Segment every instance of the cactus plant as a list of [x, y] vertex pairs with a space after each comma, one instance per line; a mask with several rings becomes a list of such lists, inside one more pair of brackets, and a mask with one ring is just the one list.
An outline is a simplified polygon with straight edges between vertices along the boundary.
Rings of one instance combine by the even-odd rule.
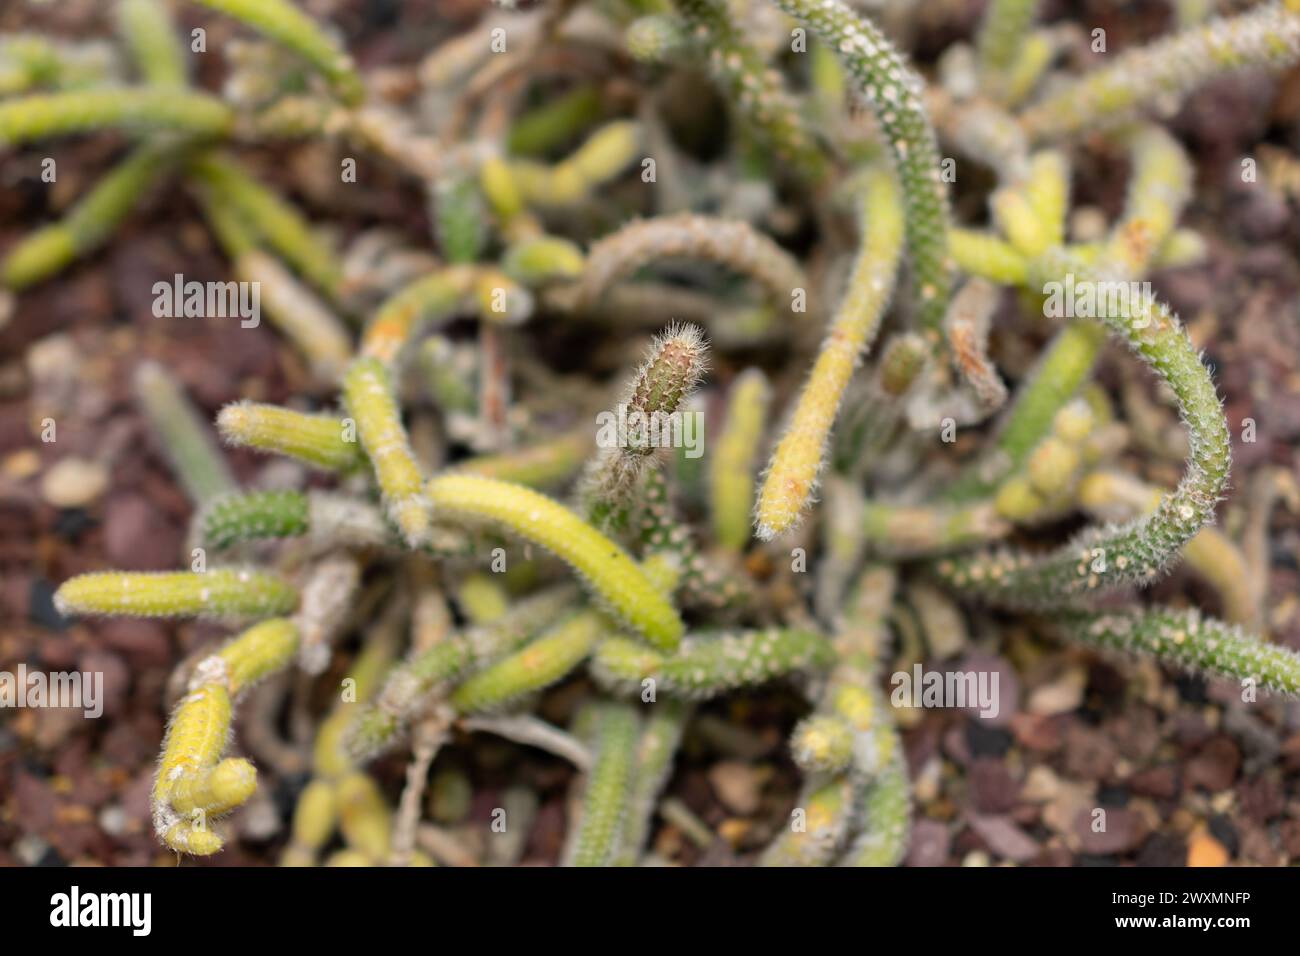
[[[1269, 639], [1258, 546], [1213, 523], [1229, 489], [1234, 435], [1206, 352], [1207, 317], [1188, 329], [1146, 278], [1205, 256], [1209, 244], [1183, 217], [1198, 182], [1187, 148], [1154, 116], [1217, 77], [1249, 68], [1276, 72], [1300, 60], [1300, 9], [1283, 2], [1193, 25], [1081, 75], [1055, 64], [1061, 38], [1036, 24], [1033, 0], [991, 0], [972, 40], [932, 71], [842, 0], [699, 0], [555, 5], [544, 21], [507, 3], [495, 14], [527, 55], [497, 58], [449, 33], [418, 70], [361, 71], [334, 32], [285, 0], [197, 0], [251, 35], [222, 97], [198, 88], [163, 3], [121, 0], [117, 24], [137, 81], [71, 70], [56, 44], [0, 40], [0, 159], [29, 144], [110, 129], [125, 133], [130, 150], [74, 203], [6, 250], [0, 282], [23, 295], [107, 246], [141, 197], [179, 188], [202, 216], [238, 281], [253, 283], [295, 358], [270, 387], [243, 379], [214, 419], [232, 468], [176, 375], [146, 360], [133, 378], [138, 405], [193, 508], [184, 572], [96, 570], [67, 577], [52, 599], [64, 617], [206, 618], [246, 629], [182, 667], [152, 792], [153, 827], [165, 848], [198, 857], [218, 853], [238, 832], [211, 825], [254, 797], [260, 770], [230, 748], [232, 726], [278, 727], [246, 692], [263, 679], [272, 710], [285, 696], [274, 675], [297, 672], [290, 723], [321, 715], [281, 777], [296, 780], [282, 862], [374, 865], [472, 857], [449, 827], [422, 823], [426, 778], [452, 734], [493, 733], [577, 765], [563, 863], [628, 866], [657, 859], [659, 817], [674, 811], [678, 831], [709, 829], [663, 798], [694, 729], [720, 721], [712, 701], [794, 687], [803, 703], [787, 747], [803, 783], [764, 849], [730, 828], [731, 849], [765, 865], [897, 866], [907, 854], [913, 804], [904, 715], [884, 688], [893, 667], [953, 655], [970, 614], [986, 647], [1005, 632], [1019, 662], [1038, 654], [1026, 635], [1056, 635], [1096, 651], [1128, 653], [1279, 696], [1300, 697], [1300, 654]], [[428, 234], [318, 229], [319, 182], [283, 192], [253, 146], [327, 164], [332, 191], [338, 148], [423, 190]], [[1186, 431], [1183, 479], [1169, 492], [1118, 452], [1137, 432], [1109, 401], [1112, 368], [1138, 358]], [[1116, 222], [1071, 204], [1088, 149], [1127, 166], [1127, 194]], [[1227, 623], [1173, 594], [1167, 607], [1141, 595], [1182, 559], [1211, 587]], [[567, 72], [616, 61], [648, 84], [612, 84], [593, 73], [566, 87], [537, 64], [559, 50]], [[982, 191], [950, 178], [941, 143], [993, 173]], [[399, 801], [372, 757], [409, 746], [412, 756]], [[669, 103], [648, 89], [661, 76], [698, 83], [699, 103]], [[343, 698], [322, 709], [328, 682], [344, 672]], [[599, 27], [565, 32], [576, 6]], [[651, 437], [642, 424], [699, 425]], [[1123, 300], [1069, 298], [1119, 288]]]

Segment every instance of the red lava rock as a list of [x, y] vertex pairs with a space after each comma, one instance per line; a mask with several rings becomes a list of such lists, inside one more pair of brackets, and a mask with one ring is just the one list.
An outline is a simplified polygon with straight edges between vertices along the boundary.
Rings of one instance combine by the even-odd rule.
[[1046, 753], [1053, 752], [1060, 748], [1064, 739], [1064, 728], [1066, 721], [1065, 715], [1041, 715], [1025, 713], [1018, 713], [1013, 716], [1010, 728], [1018, 743], [1029, 750]]
[[971, 815], [967, 818], [970, 826], [994, 855], [1018, 863], [1025, 863], [1037, 856], [1039, 848], [1036, 842], [1007, 817]]
[[1287, 820], [1282, 823], [1279, 829], [1283, 849], [1291, 861], [1300, 860], [1300, 820]]
[[1161, 743], [1160, 721], [1156, 713], [1148, 707], [1134, 704], [1131, 709], [1114, 719], [1106, 722], [1104, 732], [1117, 743], [1120, 754], [1131, 761], [1144, 762], [1150, 759], [1155, 753]]
[[1178, 743], [1189, 749], [1193, 749], [1200, 746], [1208, 740], [1212, 733], [1203, 716], [1198, 713], [1182, 711], [1175, 715], [1173, 721], [1175, 738]]
[[1288, 773], [1300, 771], [1300, 732], [1287, 738], [1282, 744], [1280, 750], [1283, 768]]
[[137, 715], [129, 720], [117, 719], [106, 728], [100, 742], [102, 755], [120, 766], [132, 767], [153, 761], [156, 757], [162, 740], [163, 728], [161, 718], [150, 715]]
[[56, 796], [46, 780], [19, 769], [15, 772], [13, 795], [17, 809], [18, 816], [27, 832], [42, 833], [53, 824]]
[[982, 814], [998, 814], [1008, 812], [1016, 805], [1021, 786], [1013, 777], [1003, 761], [988, 756], [975, 759], [969, 770], [969, 782], [971, 802], [975, 810]]
[[942, 742], [944, 753], [952, 760], [960, 766], [967, 766], [971, 760], [971, 755], [964, 725], [959, 722], [950, 723], [943, 735]]
[[983, 653], [974, 653], [964, 656], [955, 666], [957, 670], [976, 673], [989, 672], [991, 688], [991, 674], [998, 673], [997, 697], [998, 711], [996, 715], [984, 717], [977, 706], [964, 708], [964, 712], [981, 720], [992, 727], [1007, 727], [1020, 706], [1021, 687], [1017, 673], [1011, 663], [1004, 658]]
[[106, 508], [104, 536], [107, 561], [114, 567], [126, 570], [167, 570], [175, 567], [182, 543], [181, 530], [165, 519], [146, 498], [132, 493], [113, 495]]
[[[1135, 811], [1125, 807], [1112, 808], [1099, 808], [1105, 811], [1105, 818], [1098, 816], [1091, 810], [1085, 810], [1076, 817], [1074, 831], [1081, 844], [1081, 853], [1105, 856], [1126, 853], [1136, 848], [1148, 836], [1148, 827], [1144, 817]], [[1098, 832], [1094, 832], [1094, 822], [1097, 827], [1105, 826]]]
[[42, 638], [39, 642], [40, 663], [47, 669], [57, 671], [74, 669], [77, 658], [77, 648], [75, 640], [71, 634], [52, 634]]
[[1243, 812], [1250, 820], [1261, 825], [1282, 814], [1286, 807], [1286, 798], [1278, 777], [1271, 775], [1244, 778], [1237, 786], [1238, 799]]
[[1083, 780], [1105, 780], [1111, 777], [1118, 754], [1116, 744], [1100, 731], [1073, 720], [1068, 726], [1065, 733], [1065, 772], [1067, 776]]
[[167, 667], [171, 663], [172, 653], [166, 630], [161, 624], [150, 620], [110, 619], [98, 624], [97, 628], [105, 646], [123, 655], [133, 670]]
[[1261, 827], [1247, 824], [1240, 827], [1240, 856], [1246, 861], [1265, 866], [1280, 866], [1286, 862], [1284, 854], [1270, 837], [1266, 830]]
[[911, 832], [906, 865], [926, 867], [943, 866], [948, 860], [951, 843], [949, 827], [943, 822], [926, 818], [916, 820]]
[[[85, 674], [102, 674], [102, 699], [96, 702], [102, 709], [102, 717], [115, 717], [122, 711], [130, 685], [130, 672], [120, 657], [110, 651], [98, 649], [92, 649], [83, 654], [80, 663], [80, 670]], [[86, 693], [83, 689], [83, 700]]]
[[1185, 764], [1184, 782], [1186, 787], [1200, 787], [1211, 792], [1219, 792], [1231, 786], [1237, 775], [1241, 760], [1240, 753], [1234, 741], [1225, 735], [1217, 735], [1206, 743], [1197, 755]]
[[1160, 799], [1172, 799], [1178, 792], [1178, 767], [1172, 764], [1166, 764], [1146, 769], [1132, 775], [1126, 782], [1129, 789], [1135, 794]]

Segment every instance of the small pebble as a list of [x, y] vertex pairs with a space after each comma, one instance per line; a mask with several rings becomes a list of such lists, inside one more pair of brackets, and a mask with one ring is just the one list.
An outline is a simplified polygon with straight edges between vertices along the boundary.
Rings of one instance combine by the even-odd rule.
[[59, 508], [73, 508], [86, 506], [100, 498], [108, 487], [109, 477], [107, 469], [102, 464], [75, 457], [59, 460], [41, 479], [41, 494], [49, 504]]

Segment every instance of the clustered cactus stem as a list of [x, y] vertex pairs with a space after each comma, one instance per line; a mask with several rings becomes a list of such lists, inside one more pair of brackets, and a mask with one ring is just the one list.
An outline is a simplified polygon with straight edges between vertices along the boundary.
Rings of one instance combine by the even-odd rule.
[[[130, 150], [74, 204], [9, 249], [0, 268], [4, 287], [21, 291], [92, 255], [154, 187], [174, 178], [196, 202], [236, 278], [257, 284], [273, 331], [300, 353], [286, 378], [311, 383], [307, 402], [230, 401], [215, 417], [225, 444], [291, 460], [241, 487], [183, 388], [157, 361], [137, 366], [134, 397], [194, 508], [185, 572], [95, 572], [66, 579], [53, 597], [61, 615], [215, 619], [246, 627], [177, 676], [185, 688], [167, 728], [152, 796], [153, 825], [164, 847], [203, 857], [230, 837], [209, 825], [255, 793], [257, 770], [229, 748], [234, 707], [255, 683], [293, 666], [303, 704], [341, 674], [349, 691], [322, 711], [314, 742], [265, 763], [308, 781], [296, 794], [284, 865], [422, 865], [470, 857], [445, 831], [421, 822], [427, 778], [453, 733], [486, 732], [560, 756], [578, 768], [562, 862], [580, 866], [638, 865], [660, 852], [656, 813], [694, 831], [681, 804], [661, 803], [700, 702], [784, 680], [807, 698], [788, 750], [804, 779], [789, 816], [757, 861], [770, 866], [898, 865], [909, 849], [911, 789], [904, 745], [881, 686], [889, 664], [953, 656], [969, 635], [990, 633], [980, 605], [1028, 610], [1031, 629], [1300, 697], [1300, 655], [1245, 633], [1264, 624], [1270, 489], [1241, 542], [1212, 526], [1231, 469], [1230, 430], [1209, 367], [1171, 309], [1138, 283], [1154, 269], [1200, 262], [1207, 242], [1178, 222], [1193, 193], [1193, 165], [1175, 136], [1142, 114], [1176, 104], [1209, 79], [1253, 66], [1277, 70], [1300, 61], [1300, 3], [1288, 0], [1198, 24], [1076, 77], [1055, 62], [1074, 30], [1035, 26], [1036, 0], [990, 0], [974, 40], [943, 56], [931, 91], [880, 29], [839, 0], [775, 0], [812, 35], [803, 48], [732, 0], [648, 0], [583, 9], [501, 10], [437, 47], [420, 65], [362, 76], [335, 36], [286, 0], [198, 0], [294, 55], [288, 68], [265, 41], [231, 55], [226, 99], [191, 89], [184, 47], [159, 0], [120, 0], [118, 26], [132, 72], [40, 37], [0, 37], [0, 150], [110, 128], [130, 135]], [[429, 207], [429, 252], [403, 234], [367, 230], [344, 249], [242, 157], [244, 145], [293, 140], [362, 148], [417, 184]], [[1173, 398], [1188, 437], [1183, 479], [1169, 492], [1117, 468], [1126, 441], [1152, 448], [1128, 390], [1121, 413], [1092, 374], [1110, 334], [1147, 364]], [[628, 84], [587, 75], [591, 63], [628, 66], [665, 87], [703, 66], [734, 123], [717, 158], [685, 145], [699, 121]], [[1114, 225], [1071, 209], [1072, 137], [1098, 130], [1089, 147], [1129, 156], [1128, 196]], [[1228, 624], [1190, 608], [1095, 603], [1109, 590], [1150, 585], [1180, 558], [1215, 590]], [[937, 135], [992, 174], [986, 227], [954, 226]], [[1035, 361], [1008, 309], [1053, 316], [1061, 288], [1124, 285], [1133, 296], [1067, 317]], [[412, 752], [396, 813], [364, 762], [406, 740]], [[989, 551], [1027, 531], [1046, 539], [1075, 517], [1096, 520], [1062, 547]], [[653, 329], [657, 334], [610, 409], [606, 381]], [[270, 738], [284, 690], [272, 682], [247, 734]], [[816, 315], [829, 317], [803, 382], [776, 363], [812, 347]], [[535, 82], [557, 43], [564, 49], [562, 82]], [[525, 839], [515, 831], [482, 856], [519, 859]], [[510, 51], [491, 57], [481, 30], [505, 24]], [[536, 811], [536, 797], [509, 791], [510, 814]], [[966, 434], [954, 450], [955, 428], [988, 423], [987, 442]], [[913, 295], [894, 296], [906, 250]], [[852, 200], [856, 237], [833, 203]], [[871, 107], [861, 123], [850, 85]]]
[[1085, 75], [1027, 107], [1020, 120], [1034, 142], [1054, 140], [1125, 121], [1152, 104], [1176, 104], [1190, 92], [1216, 76], [1242, 69], [1263, 66], [1280, 69], [1300, 60], [1300, 12], [1285, 2], [1268, 2], [1251, 11], [1234, 16], [1217, 17], [1145, 47], [1123, 53], [1106, 66]]
[[756, 506], [755, 520], [757, 537], [767, 541], [792, 528], [811, 501], [826, 455], [829, 435], [849, 381], [865, 350], [870, 346], [890, 298], [902, 243], [903, 219], [898, 187], [890, 170], [880, 167], [864, 174], [860, 196], [863, 237], [850, 281], [793, 413], [773, 453]]
[[948, 302], [952, 269], [947, 247], [951, 215], [934, 132], [925, 111], [922, 82], [875, 26], [860, 18], [839, 0], [776, 0], [783, 11], [803, 21], [832, 48], [868, 98], [894, 157], [903, 194], [907, 238], [920, 304], [920, 319], [923, 327], [937, 334]]
[[[1069, 600], [1121, 584], [1148, 585], [1187, 542], [1214, 517], [1214, 509], [1226, 485], [1231, 459], [1229, 431], [1213, 381], [1175, 314], [1145, 291], [1125, 313], [1101, 316], [1102, 320], [1167, 382], [1176, 397], [1189, 432], [1190, 452], [1185, 476], [1174, 493], [1166, 497], [1153, 515], [1116, 528], [1087, 532], [1051, 555], [1040, 557], [1018, 554], [977, 557], [969, 561], [947, 560], [937, 566], [938, 575], [960, 590], [1002, 603], [1030, 605]], [[1075, 274], [1099, 282], [1105, 275], [1063, 256], [1055, 275]]]

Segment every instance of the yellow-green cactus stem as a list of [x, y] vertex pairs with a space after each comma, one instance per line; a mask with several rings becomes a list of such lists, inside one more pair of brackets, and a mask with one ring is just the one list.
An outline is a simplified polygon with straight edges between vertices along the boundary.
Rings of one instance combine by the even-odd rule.
[[436, 271], [413, 281], [396, 292], [381, 304], [363, 332], [360, 352], [363, 356], [377, 358], [386, 363], [395, 363], [402, 348], [416, 337], [427, 324], [447, 319], [464, 304], [473, 286], [477, 271], [462, 265]]
[[1063, 46], [1061, 40], [1049, 30], [1036, 30], [1026, 36], [1007, 76], [1002, 95], [1003, 102], [1009, 107], [1016, 107], [1023, 103], [1036, 89]]
[[670, 651], [678, 647], [684, 627], [679, 616], [626, 551], [562, 505], [523, 486], [471, 475], [450, 474], [432, 479], [427, 486], [428, 497], [444, 518], [487, 524], [527, 539], [561, 557], [577, 571], [593, 597], [654, 646]]
[[1294, 698], [1300, 695], [1300, 654], [1290, 648], [1267, 643], [1235, 626], [1203, 616], [1195, 609], [1181, 610], [1157, 607], [1116, 611], [1081, 611], [1053, 615], [1053, 621], [1069, 639], [1106, 649], [1153, 657], [1187, 671], [1239, 681], [1251, 681], [1258, 689]]
[[354, 771], [343, 776], [338, 782], [336, 790], [339, 827], [349, 847], [364, 854], [373, 861], [386, 860], [390, 849], [392, 828], [392, 814], [387, 802], [375, 781], [363, 771]]
[[576, 827], [569, 835], [565, 855], [565, 865], [583, 867], [611, 866], [618, 852], [635, 770], [637, 737], [640, 723], [632, 705], [601, 703], [589, 705], [586, 719], [590, 722], [593, 763], [588, 774]]
[[402, 423], [390, 372], [378, 358], [364, 357], [355, 361], [345, 377], [343, 389], [344, 400], [356, 423], [357, 436], [370, 460], [390, 518], [410, 547], [419, 547], [431, 539], [432, 508], [423, 488], [423, 478]]
[[61, 49], [45, 37], [35, 34], [6, 34], [0, 41], [0, 96], [10, 96], [26, 92], [33, 88], [59, 84], [65, 71], [64, 57]]
[[1090, 372], [1105, 340], [1105, 329], [1096, 323], [1073, 321], [1058, 333], [1026, 381], [1019, 388], [1014, 402], [997, 434], [993, 451], [963, 472], [946, 491], [946, 497], [952, 502], [969, 502], [991, 493], [1004, 477], [1018, 473], [1031, 452], [1050, 430], [1056, 413], [1078, 390]]
[[0, 103], [0, 146], [15, 146], [39, 140], [108, 128], [120, 128], [132, 131], [172, 131], [198, 138], [219, 138], [229, 133], [233, 124], [233, 113], [226, 104], [207, 94], [156, 87], [118, 87], [33, 95]]
[[501, 617], [507, 612], [509, 605], [509, 595], [504, 586], [494, 579], [495, 576], [484, 573], [473, 573], [465, 577], [456, 589], [455, 596], [456, 603], [461, 612], [472, 625], [486, 624]]
[[501, 709], [525, 696], [557, 682], [585, 660], [600, 638], [606, 634], [608, 625], [594, 609], [580, 612], [545, 632], [520, 650], [475, 675], [457, 688], [450, 698], [451, 705], [461, 713], [474, 713]]
[[8, 253], [0, 267], [0, 280], [10, 289], [19, 290], [39, 282], [59, 272], [76, 259], [100, 247], [148, 191], [170, 170], [174, 156], [170, 148], [144, 146], [136, 149], [104, 177], [58, 222], [39, 228], [21, 241]]
[[994, 505], [986, 500], [955, 504], [900, 505], [871, 501], [863, 509], [863, 527], [868, 549], [877, 554], [900, 558], [946, 553], [1002, 538], [1011, 530], [1010, 525], [1000, 517]]
[[352, 354], [351, 338], [344, 324], [329, 306], [271, 255], [253, 248], [235, 259], [233, 270], [242, 281], [253, 283], [260, 289], [261, 303], [271, 324], [302, 353], [317, 376], [327, 382], [336, 382], [342, 375]]
[[273, 405], [243, 401], [225, 406], [217, 417], [218, 430], [225, 442], [238, 447], [248, 447], [263, 452], [287, 456], [322, 470], [346, 473], [354, 471], [364, 465], [365, 457], [359, 441], [355, 440], [353, 427], [344, 416], [323, 414], [312, 415]]
[[990, 205], [994, 220], [1002, 232], [1010, 241], [1013, 247], [1024, 256], [1031, 259], [1039, 255], [1051, 245], [1051, 238], [1041, 218], [1022, 188], [1008, 186], [997, 190], [990, 198]]
[[207, 770], [183, 776], [173, 782], [168, 793], [169, 802], [173, 810], [186, 816], [197, 809], [213, 817], [224, 814], [243, 804], [256, 791], [256, 770], [248, 760], [240, 758], [228, 758]]
[[848, 767], [852, 756], [854, 741], [852, 728], [839, 717], [831, 715], [815, 715], [800, 723], [792, 733], [790, 745], [791, 753], [797, 765], [806, 773], [839, 773]]
[[1020, 48], [1030, 30], [1036, 16], [1037, 0], [992, 0], [987, 6], [977, 35], [976, 44], [980, 67], [986, 81], [996, 88], [1005, 83], [1005, 78], [1012, 68]]
[[507, 225], [519, 218], [525, 211], [525, 202], [514, 173], [507, 161], [499, 157], [488, 157], [479, 168], [479, 185], [494, 214], [503, 225]]
[[847, 288], [788, 423], [772, 455], [756, 505], [754, 522], [758, 538], [768, 541], [794, 527], [812, 499], [820, 472], [827, 457], [828, 439], [850, 378], [864, 351], [869, 348], [891, 296], [903, 238], [903, 208], [898, 188], [889, 169], [876, 169], [865, 173], [861, 194], [862, 237], [855, 266]]
[[759, 865], [773, 867], [816, 867], [830, 864], [847, 839], [853, 814], [853, 785], [847, 777], [836, 775], [820, 775], [809, 780], [802, 789], [788, 822], [783, 823], [781, 833], [763, 853]]
[[281, 860], [281, 866], [314, 866], [317, 855], [329, 841], [337, 825], [338, 815], [335, 784], [324, 779], [313, 779], [300, 793], [293, 814], [290, 830], [290, 844]]
[[1129, 148], [1133, 170], [1129, 181], [1124, 212], [1113, 230], [1101, 255], [1132, 276], [1143, 275], [1175, 229], [1179, 215], [1190, 198], [1192, 186], [1192, 172], [1190, 160], [1178, 142], [1161, 128], [1146, 124], [1130, 135]]
[[61, 614], [87, 616], [193, 617], [228, 619], [275, 616], [293, 611], [299, 596], [290, 584], [273, 575], [249, 570], [214, 569], [206, 572], [103, 572], [80, 575], [65, 582], [54, 595], [55, 605]]
[[705, 52], [710, 70], [761, 147], [771, 150], [780, 161], [789, 165], [808, 182], [819, 183], [825, 175], [827, 165], [824, 152], [815, 141], [798, 104], [786, 88], [778, 73], [770, 69], [762, 54], [750, 43], [742, 23], [734, 22], [726, 0], [676, 0], [676, 6], [692, 31], [695, 48]]
[[641, 126], [633, 121], [620, 120], [609, 123], [594, 131], [582, 145], [566, 158], [551, 166], [526, 160], [509, 162], [509, 170], [521, 198], [526, 204], [544, 207], [560, 207], [578, 204], [590, 196], [596, 189], [618, 177], [640, 157], [642, 138]]
[[154, 85], [180, 88], [188, 84], [188, 72], [168, 5], [160, 0], [119, 0], [117, 7], [117, 19], [118, 29], [131, 53], [133, 60], [146, 82]]
[[664, 699], [653, 704], [644, 722], [636, 751], [636, 764], [618, 849], [612, 863], [619, 866], [633, 866], [637, 864], [648, 837], [657, 801], [672, 771], [674, 759], [692, 709], [688, 704]]
[[[1255, 581], [1242, 550], [1226, 535], [1214, 527], [1205, 527], [1183, 548], [1182, 559], [1192, 571], [1213, 586], [1220, 596], [1224, 616], [1229, 622], [1252, 628], [1260, 627], [1262, 613]], [[1135, 515], [1149, 513], [1158, 507], [1165, 492], [1124, 473], [1097, 470], [1086, 476], [1078, 486], [1078, 502], [1083, 509], [1104, 520], [1129, 520]]]
[[592, 672], [603, 686], [629, 694], [640, 693], [644, 681], [652, 681], [657, 693], [681, 699], [694, 700], [706, 699], [739, 687], [754, 686], [791, 674], [824, 669], [834, 661], [830, 643], [822, 636], [811, 631], [775, 628], [764, 630], [692, 636], [674, 655], [666, 656], [625, 638], [611, 638], [600, 645], [593, 659]]
[[570, 608], [578, 596], [577, 588], [561, 585], [516, 602], [502, 618], [438, 643], [413, 655], [389, 673], [373, 703], [351, 720], [344, 736], [347, 752], [358, 758], [369, 758], [394, 742], [425, 699], [446, 689], [450, 683], [476, 668], [486, 666], [512, 652]]
[[318, 289], [332, 299], [337, 298], [342, 269], [328, 245], [318, 239], [311, 226], [294, 207], [258, 181], [232, 157], [212, 149], [199, 154], [189, 164], [190, 171], [213, 191], [218, 200], [228, 204], [246, 226], [254, 231], [266, 245]]
[[499, 269], [489, 266], [481, 269], [476, 273], [472, 285], [472, 300], [479, 316], [485, 323], [508, 326], [518, 325], [526, 321], [532, 314], [535, 304], [533, 295], [519, 283]]
[[467, 458], [455, 464], [456, 470], [480, 476], [524, 485], [535, 488], [545, 488], [562, 482], [578, 472], [591, 445], [590, 430], [583, 429], [513, 451]]
[[1002, 285], [1023, 286], [1029, 279], [1029, 261], [1009, 243], [993, 235], [972, 230], [956, 228], [949, 233], [950, 252], [958, 267], [965, 272], [986, 278]]
[[501, 262], [502, 270], [514, 280], [528, 287], [536, 287], [556, 282], [575, 279], [582, 274], [585, 264], [585, 258], [580, 248], [574, 243], [563, 238], [542, 235], [523, 239], [512, 244], [506, 249]]
[[1022, 187], [1025, 197], [1040, 223], [1046, 242], [1043, 249], [1064, 243], [1066, 222], [1069, 206], [1069, 164], [1064, 154], [1054, 150], [1046, 150], [1034, 154], [1029, 161], [1029, 168]]
[[1208, 258], [1209, 250], [1205, 238], [1193, 229], [1180, 228], [1174, 230], [1159, 249], [1153, 264], [1154, 268], [1183, 268], [1203, 264]]
[[358, 105], [365, 95], [364, 86], [350, 56], [310, 18], [286, 0], [195, 0], [202, 5], [240, 21], [301, 56], [325, 77], [336, 95], [347, 105]]
[[610, 289], [626, 277], [660, 260], [683, 258], [702, 260], [720, 265], [732, 272], [749, 277], [762, 288], [775, 308], [789, 314], [796, 308], [799, 290], [809, 291], [811, 287], [797, 261], [772, 240], [744, 222], [694, 214], [678, 214], [633, 222], [604, 237], [589, 249], [586, 268], [579, 285], [577, 307], [581, 312], [592, 309]]
[[1206, 82], [1230, 72], [1259, 67], [1280, 70], [1300, 60], [1300, 12], [1273, 1], [1237, 16], [1220, 17], [1190, 28], [1158, 42], [1122, 53], [1106, 66], [1089, 73], [1038, 100], [1022, 114], [1022, 123], [1033, 140], [1041, 142], [1069, 136], [1091, 129], [1123, 122], [1150, 103], [1178, 101]]
[[[1183, 479], [1153, 514], [1118, 527], [1088, 530], [1057, 551], [1040, 557], [1023, 554], [984, 555], [968, 560], [947, 559], [936, 566], [940, 576], [957, 589], [998, 603], [1024, 606], [1066, 602], [1124, 584], [1148, 585], [1202, 527], [1214, 521], [1214, 508], [1227, 482], [1231, 459], [1230, 435], [1214, 382], [1175, 314], [1144, 291], [1133, 304], [1101, 319], [1163, 378], [1173, 391], [1189, 434], [1189, 455]], [[1115, 274], [1092, 269], [1061, 254], [1049, 270], [1058, 275], [1073, 273], [1087, 281], [1119, 281]]]
[[896, 867], [906, 855], [910, 830], [910, 787], [908, 781], [906, 760], [895, 732], [889, 755], [880, 771], [862, 788], [857, 802], [862, 828], [840, 861], [841, 865], [864, 867]]
[[790, 15], [807, 23], [815, 34], [834, 50], [868, 99], [894, 157], [903, 194], [907, 238], [920, 305], [921, 326], [933, 332], [939, 329], [947, 306], [952, 275], [947, 241], [951, 217], [935, 134], [927, 116], [923, 98], [923, 83], [880, 31], [839, 0], [776, 0], [778, 6]]
[[600, 90], [596, 85], [585, 84], [545, 102], [515, 119], [506, 135], [506, 146], [509, 153], [516, 156], [540, 156], [570, 140], [598, 119], [601, 113], [602, 101]]
[[213, 439], [210, 426], [200, 415], [174, 378], [161, 364], [146, 360], [137, 366], [133, 382], [136, 399], [158, 438], [163, 452], [192, 501], [201, 504], [233, 492], [237, 486], [229, 467]]
[[1081, 460], [1077, 450], [1066, 442], [1050, 435], [1032, 451], [1026, 463], [1026, 475], [1035, 491], [1047, 498], [1057, 495], [1066, 490], [1078, 476]]
[[226, 644], [215, 654], [196, 665], [195, 680], [205, 683], [218, 681], [224, 684], [232, 697], [236, 697], [253, 684], [288, 665], [297, 650], [299, 639], [298, 627], [290, 619], [278, 618], [261, 622], [248, 629]]
[[755, 465], [765, 426], [771, 390], [765, 375], [759, 369], [749, 369], [738, 377], [730, 390], [723, 427], [711, 457], [709, 473], [710, 508], [715, 540], [722, 547], [734, 552], [742, 551], [750, 538], [750, 503], [753, 499]]
[[[195, 855], [209, 855], [220, 850], [223, 840], [208, 827], [207, 816], [202, 807], [190, 806], [188, 819], [182, 820], [179, 811], [171, 807], [171, 794], [179, 782], [205, 776], [215, 767], [227, 743], [232, 707], [229, 692], [220, 684], [203, 685], [182, 699], [169, 724], [152, 794], [153, 821], [156, 833], [165, 844], [174, 850]], [[228, 789], [202, 794], [229, 809], [229, 799], [243, 793], [246, 798], [251, 792], [247, 780], [237, 773], [232, 781], [224, 772], [217, 786], [224, 784]], [[188, 784], [184, 789], [194, 793]]]

